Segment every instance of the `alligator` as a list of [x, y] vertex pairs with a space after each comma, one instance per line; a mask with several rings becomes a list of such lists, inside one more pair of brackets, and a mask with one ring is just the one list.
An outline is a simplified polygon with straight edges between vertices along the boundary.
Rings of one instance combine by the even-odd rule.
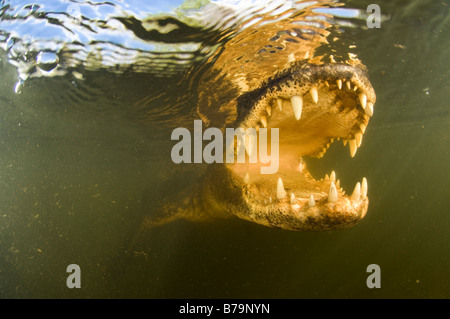
[[209, 165], [202, 183], [176, 200], [164, 203], [160, 209], [165, 214], [157, 218], [146, 217], [143, 226], [147, 229], [182, 218], [194, 221], [212, 220], [212, 218], [233, 216], [265, 226], [296, 231], [322, 231], [355, 226], [366, 214], [369, 205], [367, 179], [363, 177], [348, 194], [342, 189], [334, 171], [319, 180], [314, 179], [306, 166], [305, 157], [322, 158], [333, 141], [341, 140], [350, 148], [350, 156], [354, 157], [361, 144], [368, 122], [373, 115], [376, 96], [368, 77], [368, 70], [354, 54], [338, 59], [331, 54], [319, 54], [320, 49], [328, 45], [330, 23], [322, 20], [319, 24], [298, 22], [313, 12], [305, 10], [295, 19], [289, 18], [255, 24], [246, 28], [224, 44], [209, 60], [209, 70], [203, 73], [199, 81], [197, 113], [206, 127], [254, 129], [258, 131], [262, 128], [279, 128], [279, 170], [274, 174], [260, 174], [261, 163], [218, 163]]

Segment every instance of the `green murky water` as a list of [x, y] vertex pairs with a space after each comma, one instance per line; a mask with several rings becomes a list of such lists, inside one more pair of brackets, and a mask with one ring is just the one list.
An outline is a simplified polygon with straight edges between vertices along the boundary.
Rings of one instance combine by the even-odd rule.
[[[271, 229], [236, 219], [222, 220], [199, 224], [181, 221], [149, 231], [139, 238], [131, 251], [125, 253], [143, 215], [148, 214], [163, 195], [196, 182], [203, 167], [178, 168], [170, 164], [171, 130], [177, 126], [189, 127], [195, 117], [189, 105], [195, 105], [195, 84], [180, 80], [180, 72], [163, 78], [147, 72], [126, 72], [113, 73], [76, 66], [84, 81], [72, 74], [26, 79], [18, 94], [13, 91], [18, 79], [16, 67], [7, 62], [6, 51], [1, 51], [0, 88], [0, 297], [5, 298], [317, 298], [449, 298], [450, 275], [450, 200], [447, 182], [450, 171], [450, 119], [448, 103], [450, 99], [449, 37], [450, 15], [448, 1], [398, 1], [378, 1], [385, 18], [380, 29], [349, 29], [350, 38], [355, 38], [359, 56], [367, 66], [377, 97], [375, 112], [356, 157], [350, 160], [347, 148], [336, 142], [320, 163], [312, 164], [312, 174], [320, 176], [334, 169], [347, 190], [364, 175], [369, 181], [370, 206], [366, 218], [352, 229], [321, 233], [293, 232]], [[66, 266], [77, 263], [81, 269], [81, 289], [68, 289]], [[377, 263], [381, 270], [381, 289], [368, 289], [366, 267]], [[349, 1], [347, 7], [364, 9], [372, 1]], [[14, 1], [2, 1], [2, 5], [14, 5]]]

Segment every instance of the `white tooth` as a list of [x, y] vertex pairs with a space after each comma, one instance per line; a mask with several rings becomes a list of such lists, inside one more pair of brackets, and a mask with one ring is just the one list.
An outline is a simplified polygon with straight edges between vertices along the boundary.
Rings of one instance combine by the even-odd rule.
[[326, 181], [330, 179], [327, 173], [324, 178], [325, 182]]
[[340, 79], [336, 81], [337, 83], [338, 88], [341, 89], [342, 87], [342, 79], [341, 81]]
[[339, 190], [340, 186], [340, 180], [337, 180], [335, 184], [336, 188], [338, 188]]
[[361, 186], [359, 182], [358, 182], [355, 187], [353, 192], [351, 196], [351, 200], [356, 201], [358, 201], [360, 198], [361, 190]]
[[316, 86], [315, 86], [310, 89], [310, 94], [313, 100], [317, 105], [318, 102], [318, 90]]
[[269, 200], [270, 205], [272, 203], [272, 199], [270, 195]]
[[247, 172], [244, 177], [243, 180], [243, 181], [245, 184], [249, 184], [250, 180], [250, 177], [248, 172]]
[[350, 81], [346, 81], [347, 88], [350, 90], [351, 90], [351, 82]]
[[303, 101], [302, 97], [298, 96], [292, 96], [291, 98], [291, 102], [294, 112], [296, 120], [299, 120], [301, 117], [302, 111]]
[[260, 120], [264, 128], [268, 127], [267, 126], [267, 120], [265, 116], [263, 115]]
[[357, 132], [356, 134], [355, 132], [355, 138], [357, 145], [357, 147], [360, 147], [361, 146], [363, 134], [361, 132]]
[[330, 180], [334, 182], [336, 181], [336, 175], [334, 171], [332, 171], [330, 175]]
[[367, 105], [365, 109], [366, 114], [370, 116], [373, 116], [373, 103], [369, 102], [367, 102]]
[[329, 85], [328, 81], [324, 81], [324, 83], [328, 88], [329, 86]]
[[361, 125], [360, 123], [360, 128], [362, 133], [364, 134], [366, 130], [367, 126], [366, 125], [362, 123]]
[[362, 179], [361, 190], [361, 194], [364, 199], [367, 195], [368, 187], [367, 180], [365, 177]]
[[343, 145], [346, 146], [348, 141], [349, 140], [344, 140], [343, 138]]
[[336, 187], [334, 183], [335, 182], [331, 182], [330, 187], [328, 198], [328, 202], [331, 203], [337, 202], [338, 200], [338, 195]]
[[289, 64], [290, 62], [294, 62], [295, 61], [295, 57], [294, 53], [290, 53], [288, 56], [288, 60]]
[[362, 109], [366, 109], [367, 103], [367, 98], [366, 94], [362, 93], [359, 94], [359, 99], [362, 107], [364, 108]]
[[358, 145], [357, 147], [357, 143], [355, 139], [351, 140], [349, 140], [350, 153], [351, 157], [354, 157], [357, 151]]
[[357, 91], [358, 87], [355, 85], [353, 89], [355, 91]]
[[282, 179], [279, 176], [277, 183], [277, 199], [280, 200], [285, 198], [287, 194], [284, 188]]
[[279, 108], [280, 111], [282, 111], [282, 107], [283, 103], [282, 99], [278, 98], [277, 99], [277, 104]]
[[266, 110], [269, 116], [271, 116], [271, 114], [272, 110], [270, 106], [267, 106]]
[[309, 207], [311, 207], [315, 206], [315, 201], [313, 195], [311, 195], [309, 200], [308, 203]]
[[294, 194], [295, 193], [291, 193], [290, 198], [290, 203], [292, 204], [296, 204], [296, 198]]

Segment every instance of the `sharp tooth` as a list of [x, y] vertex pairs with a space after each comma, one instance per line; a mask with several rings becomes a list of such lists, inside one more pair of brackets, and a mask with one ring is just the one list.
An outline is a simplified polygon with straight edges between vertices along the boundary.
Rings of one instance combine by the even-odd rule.
[[336, 175], [334, 171], [332, 171], [330, 175], [330, 180], [334, 182], [336, 181]]
[[285, 198], [286, 196], [286, 192], [284, 188], [282, 179], [279, 176], [277, 183], [277, 199], [280, 200]]
[[328, 88], [329, 86], [329, 85], [328, 81], [324, 81], [324, 83]]
[[318, 102], [318, 90], [316, 86], [313, 86], [310, 90], [310, 94], [313, 100], [317, 105]]
[[315, 201], [313, 195], [311, 195], [309, 200], [308, 203], [309, 207], [311, 207], [315, 206]]
[[270, 195], [269, 200], [269, 204], [273, 203], [272, 202], [272, 197]]
[[295, 117], [298, 121], [301, 117], [302, 111], [303, 101], [302, 97], [298, 96], [292, 96], [291, 99], [291, 103], [294, 111]]
[[336, 187], [333, 181], [332, 183], [331, 181], [329, 193], [328, 200], [329, 203], [333, 203], [338, 201], [338, 195]]
[[267, 105], [266, 110], [268, 114], [268, 116], [272, 116], [271, 115], [272, 110], [270, 106], [268, 106]]
[[366, 109], [367, 103], [367, 98], [366, 94], [362, 93], [361, 93], [357, 96], [359, 96], [359, 98], [361, 105], [364, 108], [362, 109]]
[[361, 125], [360, 123], [360, 128], [362, 133], [364, 134], [366, 130], [367, 126], [366, 125], [362, 123]]
[[358, 182], [355, 187], [353, 192], [351, 196], [351, 200], [356, 201], [358, 201], [360, 199], [361, 191], [361, 186], [359, 182]]
[[341, 81], [340, 79], [336, 81], [337, 83], [338, 88], [341, 89], [342, 87], [342, 79]]
[[277, 99], [277, 104], [279, 108], [280, 111], [282, 111], [282, 107], [283, 103], [282, 99], [278, 98]]
[[264, 128], [268, 127], [267, 126], [267, 120], [266, 116], [262, 115], [260, 120]]
[[355, 91], [357, 91], [358, 87], [355, 85], [353, 89]]
[[340, 186], [340, 180], [337, 180], [335, 184], [335, 185], [339, 190]]
[[347, 88], [350, 90], [351, 90], [351, 82], [350, 81], [346, 81]]
[[295, 57], [294, 53], [290, 53], [288, 56], [288, 60], [289, 64], [290, 62], [294, 62], [295, 61]]
[[361, 190], [361, 194], [364, 199], [367, 195], [368, 187], [367, 180], [365, 177], [362, 179]]
[[356, 134], [355, 132], [355, 138], [357, 145], [357, 147], [360, 147], [361, 146], [363, 134], [361, 132], [357, 132]]
[[294, 194], [295, 193], [291, 193], [290, 198], [290, 203], [292, 204], [296, 204], [296, 198]]
[[355, 139], [351, 140], [349, 140], [350, 152], [351, 157], [354, 157], [357, 151], [358, 145], [357, 147], [357, 143]]
[[326, 179], [326, 181], [330, 179], [327, 173], [324, 178], [325, 181]]
[[367, 102], [367, 105], [365, 109], [366, 114], [370, 116], [373, 116], [373, 103], [369, 102]]
[[244, 177], [243, 180], [243, 181], [245, 184], [249, 184], [250, 180], [250, 177], [248, 172], [247, 172]]
[[348, 141], [349, 140], [344, 140], [343, 138], [343, 145], [346, 146], [346, 145]]

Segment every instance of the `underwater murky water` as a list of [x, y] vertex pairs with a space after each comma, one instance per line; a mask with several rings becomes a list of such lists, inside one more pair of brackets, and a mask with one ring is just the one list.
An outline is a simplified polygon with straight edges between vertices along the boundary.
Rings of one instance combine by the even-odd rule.
[[[171, 131], [176, 127], [191, 127], [196, 116], [197, 80], [207, 59], [231, 37], [236, 21], [252, 21], [252, 10], [235, 5], [246, 1], [217, 1], [234, 4], [232, 14], [221, 7], [209, 7], [212, 13], [201, 15], [204, 1], [174, 1], [142, 2], [0, 1], [0, 253], [0, 297], [5, 298], [413, 298], [449, 298], [450, 275], [450, 200], [445, 182], [450, 172], [450, 120], [448, 104], [450, 97], [449, 38], [450, 14], [448, 1], [398, 1], [377, 1], [384, 16], [379, 29], [364, 29], [365, 20], [341, 16], [346, 44], [355, 44], [358, 56], [368, 68], [370, 77], [377, 94], [375, 112], [356, 156], [350, 160], [347, 148], [335, 142], [322, 160], [309, 162], [313, 176], [322, 176], [333, 168], [342, 179], [344, 189], [350, 189], [363, 175], [368, 178], [370, 202], [367, 216], [355, 228], [326, 232], [291, 232], [268, 228], [234, 218], [201, 223], [178, 221], [148, 231], [135, 238], [143, 216], [151, 214], [159, 201], [201, 180], [206, 164], [176, 165], [171, 162]], [[66, 285], [68, 264], [80, 265], [82, 289], [69, 289]], [[366, 267], [375, 263], [381, 268], [381, 288], [368, 289]], [[372, 1], [346, 1], [345, 8], [357, 8], [363, 12]], [[275, 9], [268, 4], [266, 16]], [[275, 1], [287, 5], [291, 1]]]

